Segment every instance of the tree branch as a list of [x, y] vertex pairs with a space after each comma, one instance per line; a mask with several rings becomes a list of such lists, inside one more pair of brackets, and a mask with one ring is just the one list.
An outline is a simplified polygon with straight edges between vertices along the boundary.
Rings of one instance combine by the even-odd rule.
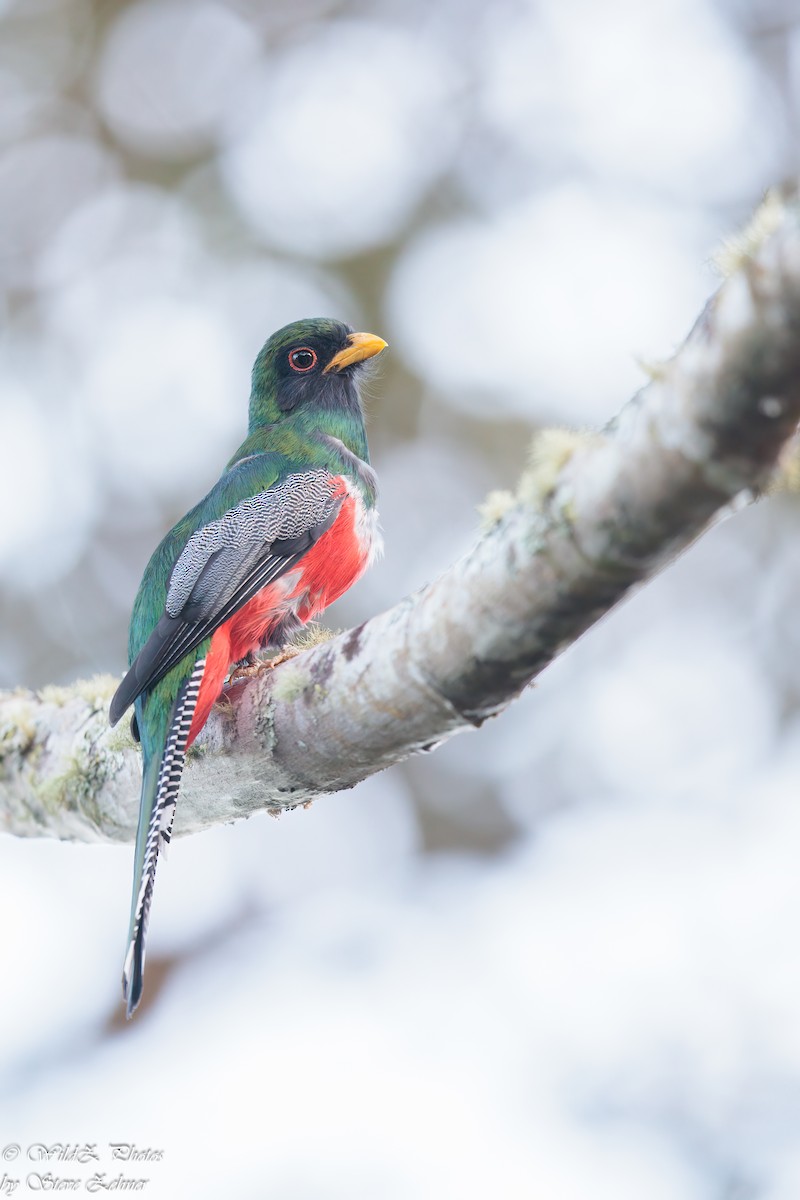
[[[380, 769], [499, 712], [559, 653], [629, 591], [694, 539], [733, 498], [762, 489], [800, 418], [800, 216], [796, 197], [785, 203], [770, 202], [767, 218], [738, 250], [734, 272], [711, 300], [684, 345], [600, 435], [545, 433], [536, 441], [530, 467], [470, 552], [424, 589], [367, 623], [233, 688], [212, 715], [187, 765], [175, 831], [188, 832], [264, 809], [279, 810], [355, 784]], [[129, 841], [134, 837], [139, 788], [139, 754], [126, 733], [108, 729], [105, 710], [116, 681], [103, 679], [38, 693], [17, 692], [0, 696], [0, 827], [13, 834]]]

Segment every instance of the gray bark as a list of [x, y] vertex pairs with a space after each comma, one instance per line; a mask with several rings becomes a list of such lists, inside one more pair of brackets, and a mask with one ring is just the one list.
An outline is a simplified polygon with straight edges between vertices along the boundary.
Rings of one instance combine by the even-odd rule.
[[[232, 689], [211, 717], [188, 761], [175, 830], [185, 833], [263, 809], [280, 810], [347, 787], [433, 743], [496, 715], [560, 652], [636, 585], [651, 576], [737, 498], [754, 497], [766, 484], [800, 417], [800, 223], [797, 202], [772, 202], [767, 217], [736, 250], [732, 273], [706, 308], [685, 343], [601, 434], [582, 435], [551, 431], [540, 437], [516, 493], [502, 501], [471, 551], [432, 583], [380, 616]], [[101, 679], [36, 694], [20, 691], [0, 696], [0, 828], [15, 834], [126, 841], [134, 838], [140, 776], [139, 753], [125, 732], [108, 729], [105, 711], [116, 680]]]

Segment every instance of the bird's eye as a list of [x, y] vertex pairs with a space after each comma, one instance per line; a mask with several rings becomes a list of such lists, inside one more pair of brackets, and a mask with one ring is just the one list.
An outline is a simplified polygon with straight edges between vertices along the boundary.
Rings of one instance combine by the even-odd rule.
[[303, 347], [292, 351], [289, 355], [289, 360], [291, 368], [297, 372], [304, 373], [309, 371], [317, 364], [317, 355], [314, 350], [307, 347]]

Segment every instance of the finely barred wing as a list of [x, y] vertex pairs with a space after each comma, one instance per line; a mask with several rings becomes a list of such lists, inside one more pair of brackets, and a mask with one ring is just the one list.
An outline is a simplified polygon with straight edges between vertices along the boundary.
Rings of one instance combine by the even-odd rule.
[[240, 501], [220, 518], [201, 527], [189, 539], [171, 572], [164, 613], [111, 700], [110, 720], [113, 726], [136, 697], [153, 686], [259, 591], [291, 570], [337, 518], [342, 498], [330, 473], [321, 469], [292, 474], [265, 491]]
[[218, 520], [206, 524], [193, 534], [174, 566], [170, 579], [166, 605], [166, 615], [187, 619], [219, 611], [232, 600], [251, 574], [264, 565], [264, 551], [271, 548], [277, 558], [304, 551], [314, 542], [312, 531], [325, 522], [328, 528], [341, 503], [332, 494], [332, 476], [323, 469], [292, 474], [266, 491], [243, 500]]

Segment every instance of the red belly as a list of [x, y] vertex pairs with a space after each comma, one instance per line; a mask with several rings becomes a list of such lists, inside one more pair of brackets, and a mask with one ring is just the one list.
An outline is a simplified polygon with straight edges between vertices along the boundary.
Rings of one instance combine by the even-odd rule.
[[312, 547], [288, 575], [261, 590], [213, 634], [187, 745], [191, 744], [200, 732], [221, 692], [232, 665], [267, 643], [270, 635], [288, 611], [294, 612], [303, 624], [314, 618], [346, 591], [364, 571], [368, 555], [356, 532], [356, 506], [352, 496], [346, 495], [335, 523]]

